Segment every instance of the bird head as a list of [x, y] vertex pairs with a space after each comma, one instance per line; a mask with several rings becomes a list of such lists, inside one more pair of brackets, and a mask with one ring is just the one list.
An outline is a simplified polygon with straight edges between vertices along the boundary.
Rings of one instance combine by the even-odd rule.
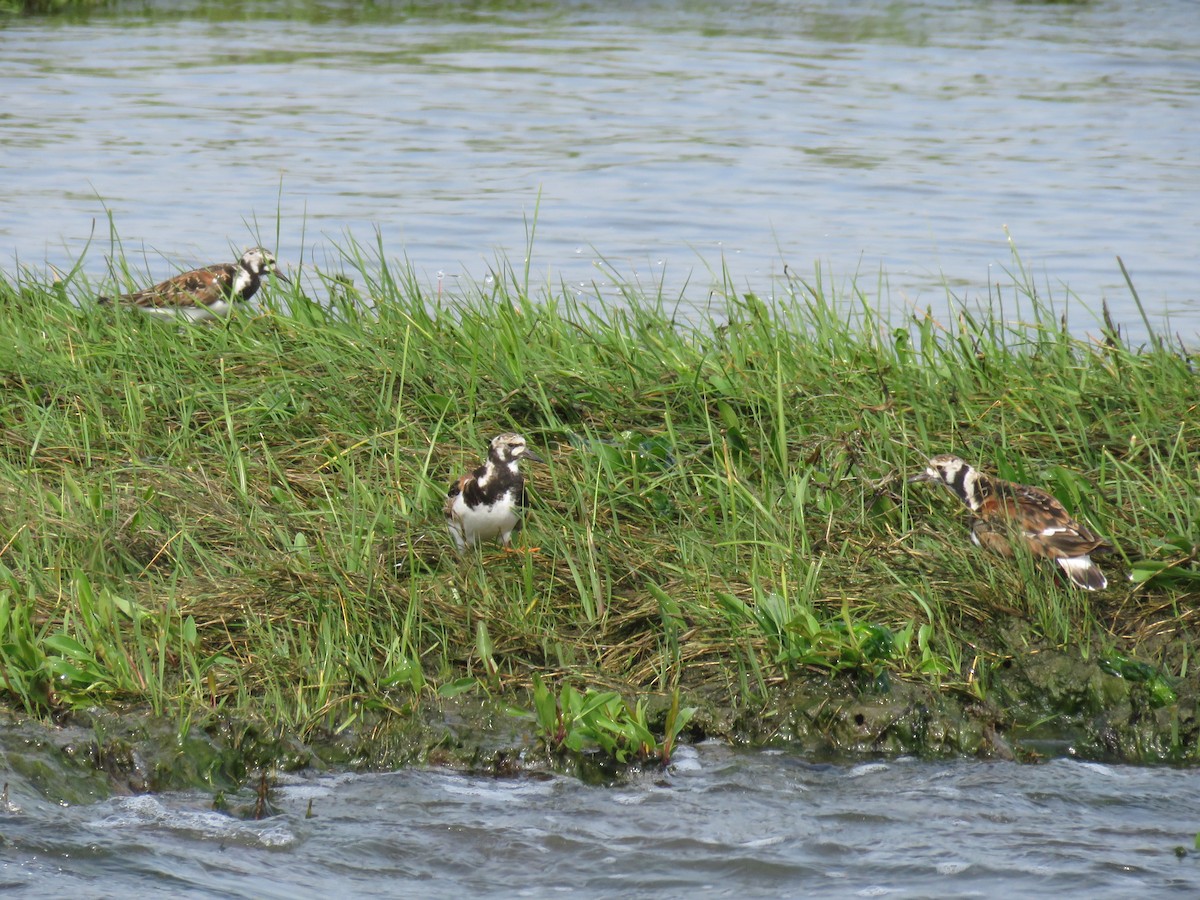
[[497, 463], [506, 464], [523, 459], [544, 463], [544, 460], [528, 447], [525, 439], [521, 435], [513, 433], [504, 433], [491, 440], [489, 454]]
[[290, 284], [290, 280], [276, 270], [276, 261], [273, 255], [261, 247], [255, 247], [247, 250], [243, 253], [239, 261], [241, 266], [253, 275], [261, 276], [268, 273], [272, 273], [279, 280]]
[[925, 482], [940, 482], [950, 486], [960, 479], [960, 473], [972, 467], [962, 459], [952, 454], [940, 454], [929, 459], [927, 467], [921, 472], [908, 479], [910, 483]]

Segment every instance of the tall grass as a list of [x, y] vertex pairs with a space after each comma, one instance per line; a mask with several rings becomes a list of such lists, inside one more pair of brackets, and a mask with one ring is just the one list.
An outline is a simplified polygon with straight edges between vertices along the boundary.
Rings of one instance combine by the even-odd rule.
[[[898, 324], [880, 318], [867, 298], [830, 296], [820, 282], [790, 277], [776, 301], [730, 292], [721, 313], [684, 325], [662, 300], [626, 286], [621, 302], [529, 287], [528, 275], [502, 267], [495, 280], [450, 295], [431, 289], [375, 248], [348, 239], [334, 262], [215, 327], [180, 327], [92, 303], [97, 290], [77, 271], [64, 282], [28, 270], [0, 279], [0, 428], [0, 684], [12, 701], [39, 713], [100, 700], [138, 702], [186, 721], [209, 710], [264, 712], [285, 727], [342, 729], [375, 712], [402, 712], [440, 692], [528, 688], [535, 673], [639, 692], [677, 689], [739, 705], [805, 673], [923, 678], [954, 689], [972, 685], [976, 663], [1053, 645], [1089, 654], [1121, 648], [1179, 673], [1188, 656], [1167, 638], [1194, 635], [1195, 547], [1200, 542], [1196, 354], [1161, 340], [1131, 347], [1112, 326], [1097, 341], [1076, 339], [1019, 273], [988, 310], [961, 306], [948, 319], [917, 311]], [[1034, 559], [997, 560], [969, 546], [964, 511], [948, 493], [904, 481], [929, 455], [949, 449], [1003, 476], [1044, 486], [1118, 545], [1105, 593], [1082, 596]], [[478, 464], [491, 436], [521, 431], [549, 460], [527, 468], [533, 502], [521, 540], [537, 554], [453, 554], [440, 514], [447, 482]]]

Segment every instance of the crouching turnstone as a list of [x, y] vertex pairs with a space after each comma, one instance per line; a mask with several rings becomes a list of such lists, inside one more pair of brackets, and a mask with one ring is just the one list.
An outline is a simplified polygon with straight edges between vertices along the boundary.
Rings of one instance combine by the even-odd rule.
[[[259, 289], [263, 275], [270, 273], [283, 282], [290, 283], [286, 277], [276, 271], [274, 257], [263, 248], [255, 247], [245, 251], [237, 262], [212, 265], [183, 273], [149, 288], [120, 296], [119, 302], [155, 315], [199, 321], [227, 315], [235, 302], [249, 300]], [[98, 297], [99, 304], [112, 303], [109, 297]]]
[[529, 449], [523, 436], [506, 432], [491, 440], [487, 460], [470, 475], [465, 475], [450, 487], [444, 509], [449, 531], [460, 553], [469, 546], [477, 546], [484, 541], [498, 539], [506, 550], [511, 549], [511, 536], [519, 526], [518, 510], [524, 506], [524, 478], [517, 467], [520, 459], [544, 462], [535, 452]]
[[1106, 578], [1090, 557], [1091, 553], [1112, 550], [1111, 545], [1074, 519], [1056, 498], [1041, 489], [1004, 481], [979, 472], [959, 457], [947, 453], [931, 458], [925, 471], [908, 479], [912, 482], [941, 481], [975, 514], [972, 523], [972, 540], [978, 545], [1005, 556], [1014, 555], [1010, 539], [1018, 534], [1026, 539], [1029, 548], [1035, 556], [1056, 560], [1074, 585], [1087, 590], [1103, 590], [1107, 585]]

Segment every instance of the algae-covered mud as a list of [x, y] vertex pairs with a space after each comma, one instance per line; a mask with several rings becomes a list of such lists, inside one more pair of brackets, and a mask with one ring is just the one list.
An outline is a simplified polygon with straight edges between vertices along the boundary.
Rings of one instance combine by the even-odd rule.
[[[588, 305], [509, 269], [456, 295], [429, 289], [380, 250], [352, 247], [338, 268], [292, 270], [225, 321], [181, 326], [93, 300], [122, 286], [23, 270], [0, 280], [0, 428], [0, 687], [29, 767], [46, 766], [46, 792], [143, 791], [201, 783], [224, 792], [276, 769], [316, 766], [394, 767], [418, 760], [489, 772], [548, 766], [604, 778], [669, 760], [676, 743], [708, 736], [752, 745], [789, 744], [822, 754], [971, 755], [1031, 760], [1063, 754], [1110, 760], [1192, 762], [1197, 756], [1195, 637], [1198, 454], [1196, 351], [1175, 338], [1130, 345], [1113, 322], [1095, 336], [1074, 336], [1021, 280], [993, 292], [990, 314], [922, 311], [896, 326], [796, 278], [771, 299], [731, 294], [715, 319], [681, 324], [660, 299], [629, 289], [619, 308], [598, 297]], [[907, 482], [932, 454], [950, 451], [1002, 478], [1042, 488], [1115, 548], [1097, 560], [1109, 584], [1095, 593], [1074, 588], [1054, 564], [1021, 549], [1008, 559], [972, 546], [969, 511], [947, 490]], [[524, 467], [529, 504], [511, 554], [490, 543], [456, 554], [442, 513], [448, 482], [479, 465], [491, 437], [519, 432], [546, 464]]]

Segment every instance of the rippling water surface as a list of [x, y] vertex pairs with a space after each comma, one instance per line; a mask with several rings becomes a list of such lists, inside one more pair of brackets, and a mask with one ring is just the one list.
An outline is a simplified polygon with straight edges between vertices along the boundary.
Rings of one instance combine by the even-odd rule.
[[1190, 337], [1200, 329], [1195, 269], [1200, 212], [1200, 17], [1192, 0], [1061, 3], [865, 2], [530, 2], [463, 4], [158, 3], [77, 20], [19, 19], [0, 26], [0, 252], [25, 264], [69, 266], [97, 222], [97, 240], [83, 267], [93, 281], [105, 278], [109, 212], [129, 257], [147, 279], [218, 259], [260, 237], [288, 263], [335, 267], [348, 235], [370, 246], [378, 228], [389, 258], [406, 256], [423, 279], [482, 281], [500, 256], [521, 270], [532, 230], [534, 282], [610, 292], [614, 278], [664, 290], [700, 307], [724, 276], [737, 288], [772, 293], [785, 266], [848, 297], [853, 280], [871, 301], [895, 312], [926, 304], [945, 309], [946, 289], [973, 303], [1016, 268], [1005, 227], [1039, 291], [1078, 310], [1110, 302], [1120, 322], [1143, 327], [1114, 257], [1123, 256], [1156, 329], [1164, 320]]
[[1190, 848], [1200, 821], [1200, 772], [1062, 761], [1029, 767], [1010, 763], [893, 761], [852, 765], [819, 764], [785, 752], [741, 752], [712, 743], [681, 749], [676, 771], [617, 787], [594, 787], [563, 777], [496, 779], [425, 770], [302, 778], [280, 786], [272, 795], [280, 813], [264, 821], [244, 821], [211, 811], [207, 795], [133, 796], [65, 809], [14, 793], [19, 810], [0, 817], [5, 844], [2, 883], [7, 892], [41, 896], [132, 897], [168, 890], [173, 896], [298, 897], [797, 897], [1194, 897], [1200, 894], [1200, 854], [1176, 855], [1176, 847]]

